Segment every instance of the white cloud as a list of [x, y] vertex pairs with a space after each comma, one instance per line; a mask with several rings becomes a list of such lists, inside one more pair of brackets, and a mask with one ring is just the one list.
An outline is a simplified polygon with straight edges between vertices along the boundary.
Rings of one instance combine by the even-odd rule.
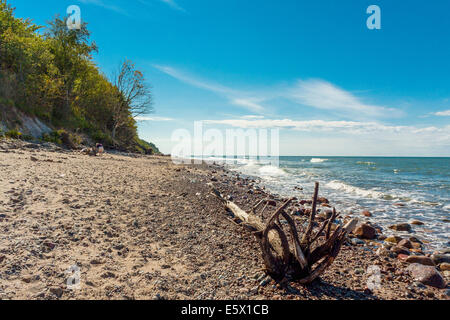
[[106, 9], [128, 16], [128, 14], [125, 10], [118, 6], [114, 5], [111, 4], [103, 0], [77, 0], [85, 4], [90, 4], [105, 8]]
[[439, 116], [450, 116], [450, 110], [444, 110], [446, 111], [442, 111], [434, 113], [434, 115]]
[[399, 112], [395, 109], [389, 108], [382, 106], [373, 105], [362, 102], [361, 99], [350, 93], [326, 81], [317, 79], [313, 80], [299, 80], [294, 88], [290, 90], [291, 97], [298, 103], [303, 105], [320, 109], [335, 111], [354, 115], [374, 117], [393, 116], [398, 116]]
[[423, 127], [390, 125], [372, 121], [337, 121], [315, 120], [298, 121], [290, 119], [241, 119], [205, 120], [205, 129], [221, 125], [228, 127], [247, 129], [265, 129], [276, 128], [280, 129], [280, 151], [282, 155], [363, 156], [450, 156], [450, 125], [442, 127]]
[[244, 116], [239, 117], [242, 119], [263, 119], [264, 117], [265, 116], [257, 115], [246, 115]]
[[154, 67], [178, 80], [193, 86], [207, 90], [226, 97], [232, 104], [243, 107], [253, 112], [262, 113], [266, 110], [264, 106], [270, 100], [276, 98], [283, 98], [291, 101], [299, 105], [329, 111], [342, 116], [346, 116], [352, 119], [365, 119], [389, 117], [397, 117], [403, 115], [400, 110], [383, 106], [366, 103], [359, 97], [334, 85], [326, 81], [318, 79], [310, 80], [298, 80], [295, 85], [282, 88], [278, 86], [258, 90], [253, 92], [234, 89], [211, 81], [201, 80], [193, 76], [187, 74], [168, 66], [154, 65]]
[[256, 120], [240, 119], [227, 119], [223, 120], [204, 120], [206, 124], [224, 125], [233, 127], [246, 129], [253, 128], [273, 128], [288, 129], [296, 131], [322, 133], [352, 135], [358, 137], [363, 135], [387, 140], [398, 139], [400, 138], [406, 141], [422, 141], [428, 144], [432, 141], [436, 145], [450, 145], [450, 125], [441, 128], [435, 127], [428, 127], [422, 128], [411, 126], [401, 126], [387, 125], [376, 122], [342, 121], [309, 120], [305, 121], [299, 121], [288, 119], [260, 119]]
[[265, 99], [258, 98], [254, 98], [251, 93], [241, 91], [233, 89], [229, 87], [218, 84], [211, 81], [202, 80], [187, 74], [168, 66], [156, 65], [152, 65], [157, 69], [166, 74], [182, 82], [186, 83], [195, 87], [199, 88], [216, 93], [225, 97], [233, 104], [244, 108], [253, 112], [260, 113], [264, 111], [264, 107], [260, 103]]
[[239, 98], [237, 99], [232, 100], [232, 103], [236, 105], [242, 106], [246, 108], [251, 111], [258, 112], [262, 112], [264, 111], [264, 107], [259, 104], [258, 105], [258, 100], [252, 99]]
[[173, 68], [169, 66], [154, 65], [152, 66], [166, 74], [180, 81], [202, 89], [203, 89], [217, 93], [225, 94], [229, 94], [233, 93], [233, 90], [224, 86], [210, 82], [205, 81], [197, 79], [180, 71]]
[[152, 117], [142, 116], [138, 116], [134, 118], [137, 121], [172, 121], [175, 119], [163, 117]]
[[239, 119], [226, 119], [224, 120], [205, 120], [205, 123], [214, 124], [219, 124], [228, 125], [233, 127], [246, 128], [281, 128], [292, 129], [302, 131], [321, 131], [344, 130], [364, 130], [368, 131], [381, 130], [399, 131], [406, 127], [398, 126], [388, 126], [374, 122], [341, 121], [310, 120], [304, 121], [299, 121], [288, 119], [261, 119], [257, 120]]

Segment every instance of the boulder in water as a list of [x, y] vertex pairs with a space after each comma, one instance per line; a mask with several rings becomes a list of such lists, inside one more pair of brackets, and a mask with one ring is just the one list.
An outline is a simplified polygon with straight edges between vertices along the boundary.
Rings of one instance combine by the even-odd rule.
[[389, 226], [390, 229], [398, 231], [411, 231], [411, 225], [407, 223], [400, 223], [395, 225]]

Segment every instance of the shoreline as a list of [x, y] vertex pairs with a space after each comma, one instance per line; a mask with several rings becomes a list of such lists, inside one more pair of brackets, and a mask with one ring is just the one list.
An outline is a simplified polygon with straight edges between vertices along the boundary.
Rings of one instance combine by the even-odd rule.
[[[448, 248], [450, 243], [446, 229], [450, 221], [446, 216], [447, 212], [442, 199], [430, 200], [416, 200], [417, 190], [410, 190], [411, 195], [397, 194], [405, 190], [391, 190], [372, 185], [365, 187], [357, 182], [353, 182], [346, 177], [337, 177], [329, 178], [328, 173], [334, 171], [329, 166], [319, 166], [311, 167], [303, 164], [312, 162], [315, 158], [308, 156], [297, 160], [298, 166], [291, 160], [282, 159], [291, 162], [278, 168], [272, 167], [268, 168], [263, 164], [253, 161], [247, 163], [240, 159], [236, 162], [221, 162], [225, 167], [234, 172], [258, 181], [260, 186], [265, 186], [266, 190], [284, 197], [308, 197], [312, 194], [315, 180], [321, 182], [321, 195], [333, 200], [333, 206], [347, 215], [352, 215], [378, 225], [383, 228], [383, 232], [388, 236], [395, 235], [406, 237], [413, 235], [419, 238], [427, 247], [427, 253]], [[411, 233], [407, 232], [401, 233], [389, 229], [393, 224], [408, 223], [412, 226]], [[370, 211], [370, 216], [360, 215], [365, 211]], [[314, 170], [314, 178], [311, 178], [311, 170]], [[204, 159], [209, 162], [221, 161]], [[300, 168], [303, 173], [296, 173]], [[338, 163], [334, 164], [339, 167], [342, 163]]]
[[[0, 140], [1, 187], [0, 194], [0, 299], [262, 299], [304, 300], [309, 299], [448, 299], [447, 291], [415, 282], [406, 269], [409, 264], [389, 254], [377, 254], [381, 245], [354, 237], [342, 249], [335, 262], [318, 281], [306, 287], [292, 283], [285, 289], [265, 276], [261, 269], [263, 265], [259, 247], [251, 234], [228, 220], [222, 206], [209, 192], [209, 182], [247, 211], [258, 200], [268, 197], [276, 200], [278, 205], [282, 200], [258, 187], [252, 179], [245, 179], [219, 166], [205, 163], [201, 165], [174, 165], [170, 158], [161, 156], [127, 155], [112, 153], [97, 157], [89, 157], [76, 152], [23, 142]], [[81, 290], [69, 290], [64, 286], [67, 275], [63, 272], [74, 263], [81, 266]], [[367, 268], [374, 265], [381, 269], [381, 289], [367, 290]], [[450, 274], [443, 274], [448, 284]]]

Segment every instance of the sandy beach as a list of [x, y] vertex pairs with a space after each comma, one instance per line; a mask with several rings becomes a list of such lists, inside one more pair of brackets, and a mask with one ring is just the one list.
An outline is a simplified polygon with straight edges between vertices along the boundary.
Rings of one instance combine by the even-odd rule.
[[[216, 165], [174, 165], [169, 157], [110, 153], [95, 157], [83, 155], [76, 151], [68, 151], [50, 144], [35, 144], [13, 140], [1, 140], [0, 145], [0, 299], [295, 299], [448, 299], [448, 288], [440, 289], [424, 285], [414, 280], [407, 270], [408, 263], [392, 254], [380, 254], [381, 242], [365, 241], [349, 241], [342, 249], [337, 259], [319, 280], [306, 287], [293, 283], [283, 287], [264, 275], [259, 247], [252, 234], [228, 219], [221, 203], [210, 193], [212, 184], [244, 209], [249, 209], [260, 199], [272, 197], [250, 180], [241, 178]], [[367, 290], [368, 266], [378, 266], [381, 271], [381, 288], [373, 290]], [[68, 268], [75, 265], [80, 268], [80, 288], [74, 291], [67, 288]], [[448, 272], [441, 271], [446, 282], [450, 279]], [[275, 199], [278, 205], [284, 199]]]

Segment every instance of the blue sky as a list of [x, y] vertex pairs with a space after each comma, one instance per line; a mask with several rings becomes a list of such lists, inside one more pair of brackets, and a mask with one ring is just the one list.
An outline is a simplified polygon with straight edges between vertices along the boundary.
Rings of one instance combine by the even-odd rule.
[[[318, 1], [194, 0], [57, 0], [34, 2], [27, 0], [10, 0], [19, 17], [29, 17], [39, 24], [44, 24], [57, 13], [64, 14], [68, 6], [74, 4], [80, 6], [83, 20], [87, 22], [100, 51], [95, 60], [106, 74], [111, 74], [125, 57], [134, 61], [145, 74], [153, 89], [155, 113], [139, 120], [139, 132], [142, 137], [157, 144], [163, 152], [170, 153], [174, 144], [171, 140], [172, 131], [179, 128], [193, 129], [193, 121], [208, 120], [208, 126], [220, 128], [280, 128], [280, 152], [284, 155], [313, 155], [450, 156], [450, 18], [450, 1], [437, 0], [428, 4], [424, 1], [377, 0], [342, 1], [322, 0]], [[381, 7], [381, 30], [369, 30], [366, 25], [368, 6], [373, 4]]]

